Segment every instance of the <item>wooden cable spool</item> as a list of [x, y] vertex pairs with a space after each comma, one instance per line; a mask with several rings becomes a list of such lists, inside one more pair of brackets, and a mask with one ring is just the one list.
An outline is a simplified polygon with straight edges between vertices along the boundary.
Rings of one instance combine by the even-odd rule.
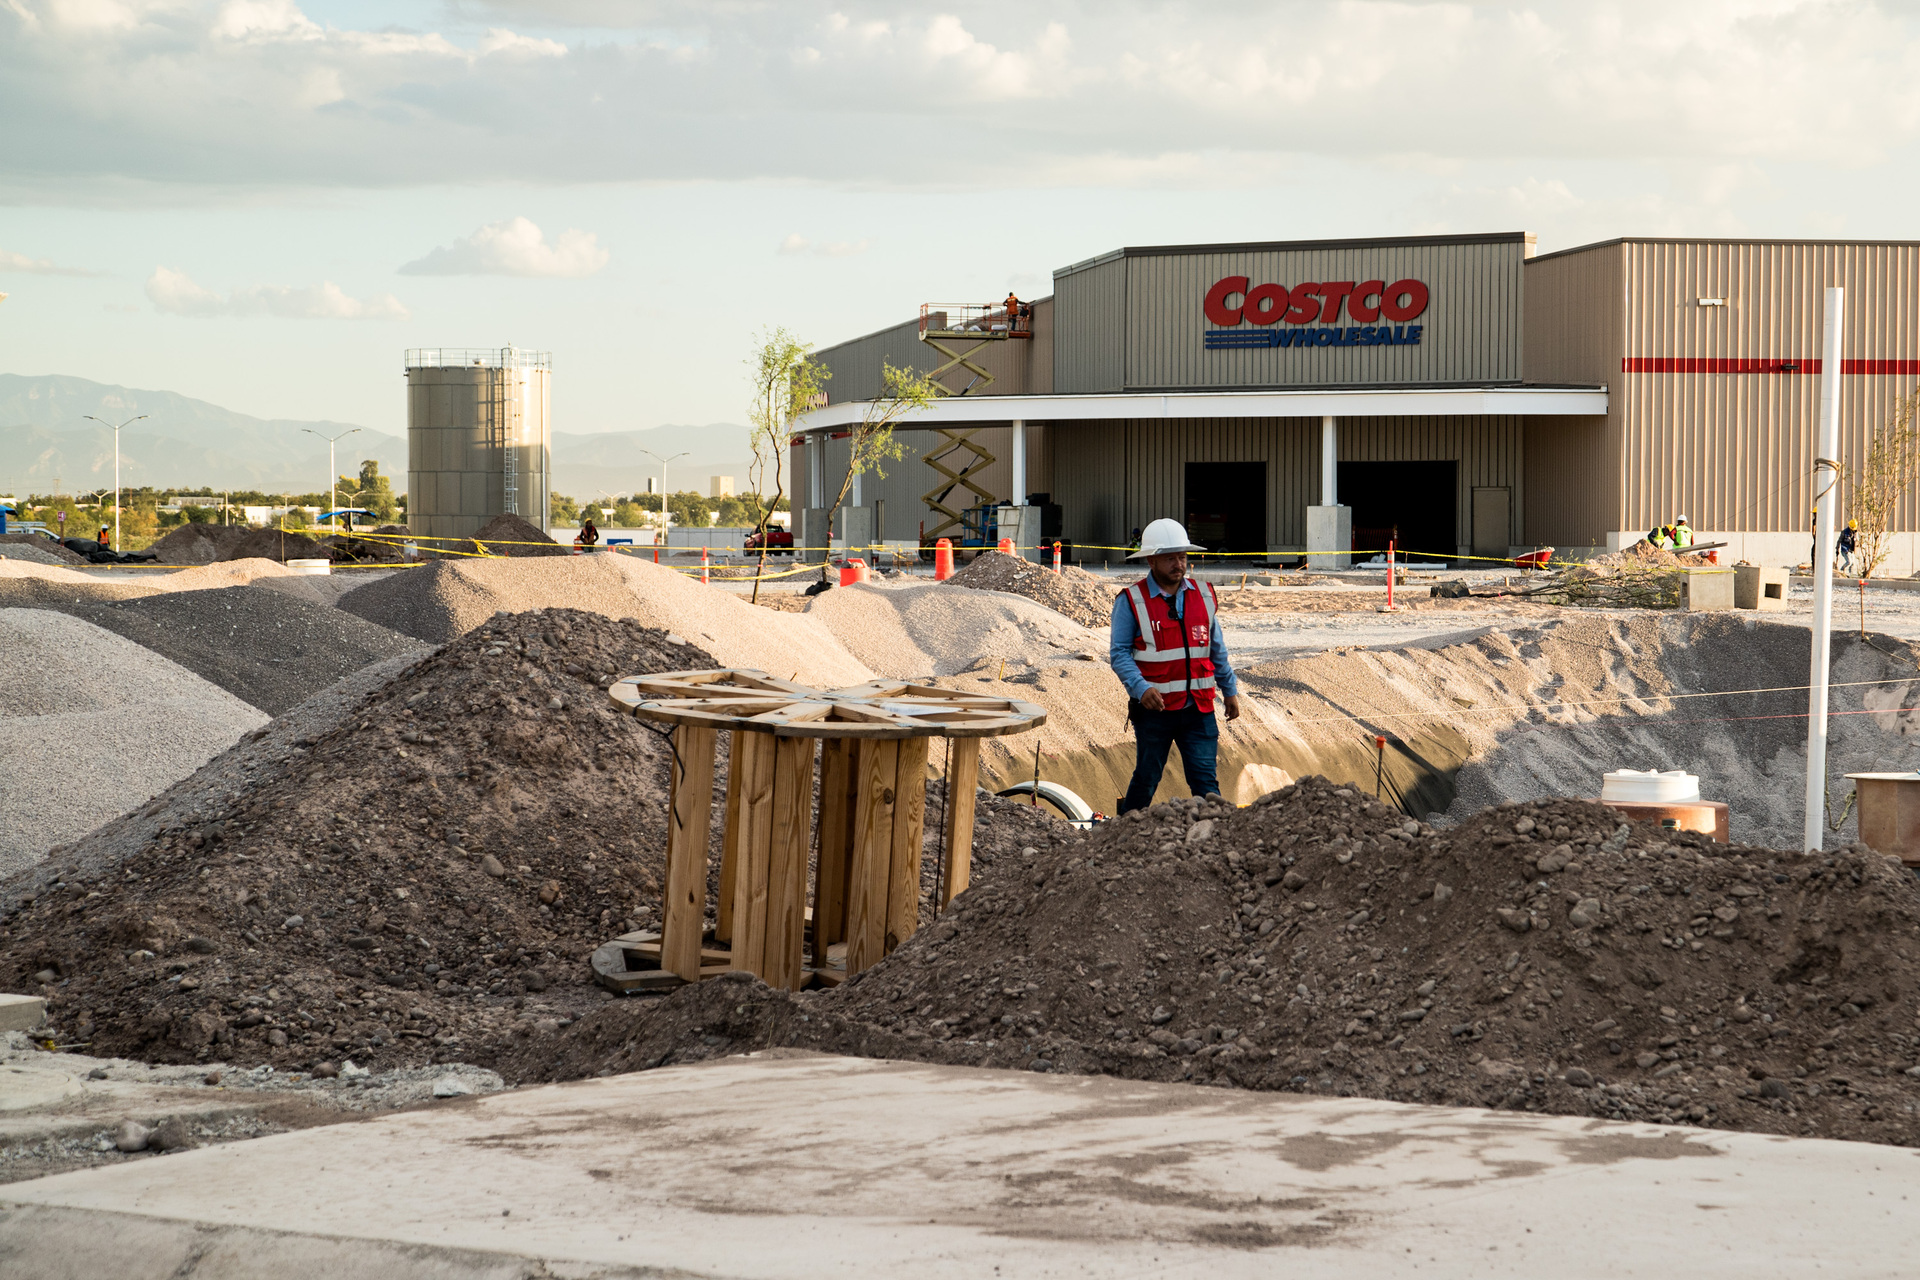
[[[796, 989], [811, 981], [836, 982], [877, 962], [917, 930], [926, 775], [932, 738], [951, 738], [940, 906], [968, 887], [980, 739], [1037, 729], [1047, 719], [1043, 707], [1021, 701], [886, 679], [838, 690], [822, 690], [748, 669], [729, 668], [628, 677], [608, 690], [615, 706], [638, 717], [674, 726], [665, 905], [657, 951], [660, 968], [690, 982], [701, 978], [709, 819], [719, 731], [732, 733], [718, 902], [705, 973], [714, 973], [713, 949], [728, 948], [730, 968], [752, 972], [772, 985]], [[812, 912], [806, 910], [809, 854], [818, 849]], [[821, 800], [817, 823], [812, 818], [817, 753]], [[638, 943], [628, 951], [650, 957], [652, 949]]]

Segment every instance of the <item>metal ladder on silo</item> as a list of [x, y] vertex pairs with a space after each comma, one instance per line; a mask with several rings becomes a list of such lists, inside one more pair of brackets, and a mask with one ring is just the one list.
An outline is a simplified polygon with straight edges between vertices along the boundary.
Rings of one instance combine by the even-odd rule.
[[503, 451], [503, 511], [519, 515], [517, 497], [517, 432], [516, 351], [510, 346], [501, 352], [501, 375], [496, 384], [498, 413]]

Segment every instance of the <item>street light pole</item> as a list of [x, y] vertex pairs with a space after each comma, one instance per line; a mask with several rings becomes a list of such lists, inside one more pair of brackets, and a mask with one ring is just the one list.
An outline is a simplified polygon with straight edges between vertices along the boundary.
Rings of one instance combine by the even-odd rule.
[[117, 425], [109, 423], [92, 415], [82, 415], [86, 419], [95, 421], [112, 428], [114, 435], [115, 459], [115, 513], [113, 549], [117, 554], [120, 550], [120, 509], [121, 505], [120, 492], [120, 467], [119, 434], [123, 428], [149, 416], [142, 414], [129, 419]]
[[330, 479], [329, 500], [330, 514], [334, 514], [334, 518], [337, 525], [337, 476], [335, 445], [338, 440], [362, 430], [354, 428], [330, 438], [310, 428], [302, 428], [303, 431], [329, 441], [329, 467]]
[[662, 467], [661, 486], [661, 525], [663, 536], [668, 527], [667, 492], [667, 466], [670, 461], [690, 455], [686, 450], [667, 458], [645, 449], [639, 449], [642, 453], [659, 461]]

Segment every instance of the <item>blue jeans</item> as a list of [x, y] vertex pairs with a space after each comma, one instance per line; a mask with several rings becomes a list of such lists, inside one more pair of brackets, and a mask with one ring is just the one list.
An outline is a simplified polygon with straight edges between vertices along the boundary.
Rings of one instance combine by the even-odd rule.
[[1189, 706], [1176, 711], [1153, 712], [1137, 704], [1130, 705], [1129, 713], [1136, 739], [1136, 767], [1119, 811], [1123, 813], [1151, 806], [1171, 747], [1178, 745], [1187, 786], [1193, 795], [1219, 794], [1216, 773], [1219, 730], [1214, 715]]

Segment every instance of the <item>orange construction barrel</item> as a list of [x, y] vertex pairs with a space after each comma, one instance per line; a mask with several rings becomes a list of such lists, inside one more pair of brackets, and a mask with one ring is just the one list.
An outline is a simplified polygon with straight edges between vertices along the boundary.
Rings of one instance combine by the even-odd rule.
[[951, 539], [942, 537], [936, 540], [934, 558], [934, 576], [937, 581], [944, 581], [954, 575], [954, 559]]

